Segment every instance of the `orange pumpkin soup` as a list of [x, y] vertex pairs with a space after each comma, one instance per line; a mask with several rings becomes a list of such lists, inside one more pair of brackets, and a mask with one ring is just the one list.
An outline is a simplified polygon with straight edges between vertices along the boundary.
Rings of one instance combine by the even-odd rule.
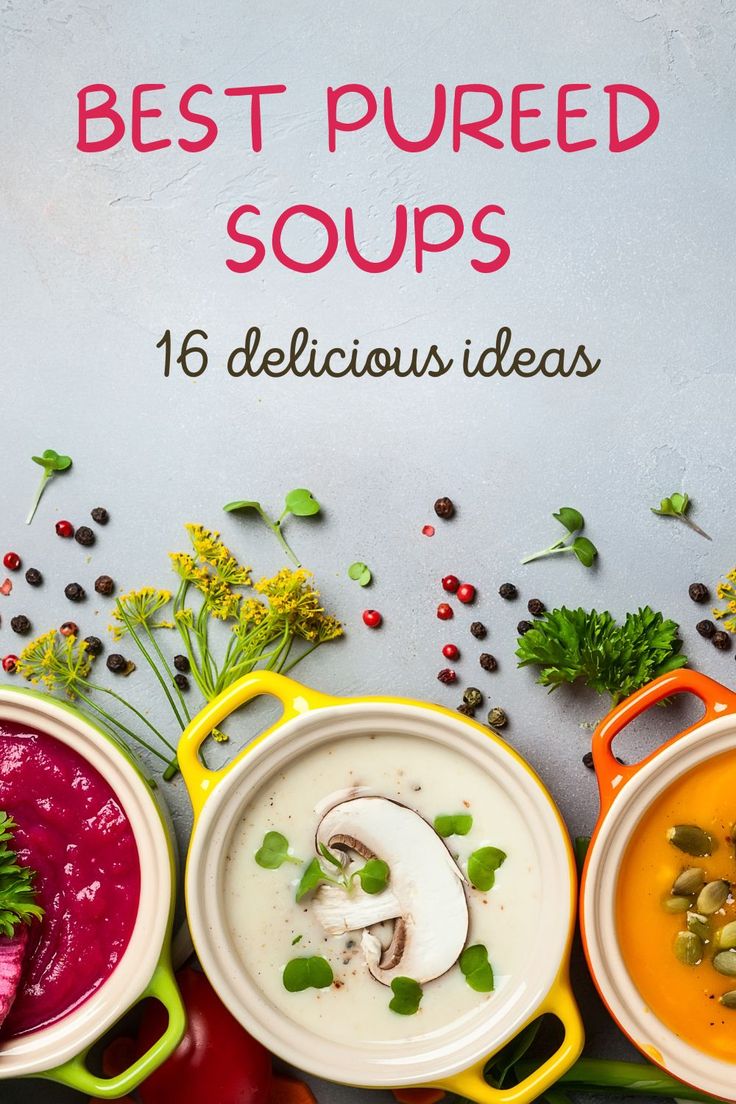
[[[616, 892], [616, 922], [621, 951], [634, 984], [651, 1011], [683, 1040], [711, 1056], [736, 1063], [736, 1008], [724, 1006], [719, 998], [736, 990], [736, 976], [723, 976], [713, 965], [714, 956], [719, 953], [718, 934], [725, 925], [736, 920], [736, 860], [730, 834], [736, 818], [736, 750], [708, 759], [664, 791], [652, 804], [636, 828], [626, 850], [619, 875]], [[683, 871], [701, 868], [706, 883], [722, 880], [732, 885], [724, 904], [708, 915], [698, 912], [698, 892], [691, 892], [688, 911], [672, 912], [673, 885]], [[710, 855], [694, 856], [680, 850], [667, 838], [675, 825], [695, 825], [708, 834], [713, 842]], [[676, 947], [688, 946], [693, 965], [686, 965], [677, 958]], [[697, 940], [683, 934], [689, 926], [699, 933]], [[688, 909], [688, 903], [683, 899], [673, 904]]]

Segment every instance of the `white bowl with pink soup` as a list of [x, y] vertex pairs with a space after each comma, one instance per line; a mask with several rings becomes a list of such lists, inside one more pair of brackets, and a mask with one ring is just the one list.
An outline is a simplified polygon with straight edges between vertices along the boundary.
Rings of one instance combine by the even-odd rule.
[[[71, 707], [33, 691], [2, 687], [0, 691], [0, 808], [16, 822], [12, 844], [20, 863], [36, 871], [35, 888], [44, 916], [30, 927], [20, 986], [0, 1032], [0, 1079], [33, 1076], [56, 1080], [94, 1097], [114, 1098], [131, 1091], [175, 1049], [185, 1028], [185, 1016], [171, 968], [169, 949], [175, 892], [174, 848], [167, 820], [140, 768], [130, 754]], [[87, 1065], [88, 1051], [133, 1005], [149, 995], [165, 1003], [170, 1017], [166, 1031], [152, 1048], [114, 1079], [97, 1076]]]

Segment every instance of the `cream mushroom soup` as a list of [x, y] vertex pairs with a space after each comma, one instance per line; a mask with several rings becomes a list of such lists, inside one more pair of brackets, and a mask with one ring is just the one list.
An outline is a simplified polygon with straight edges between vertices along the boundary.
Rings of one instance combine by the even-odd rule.
[[244, 968], [269, 1001], [285, 1015], [333, 1042], [373, 1042], [427, 1035], [465, 1017], [472, 1017], [522, 971], [535, 935], [541, 900], [541, 881], [535, 846], [520, 811], [493, 779], [452, 749], [411, 735], [348, 736], [295, 757], [286, 770], [275, 772], [251, 798], [234, 828], [227, 855], [223, 883], [226, 921]]

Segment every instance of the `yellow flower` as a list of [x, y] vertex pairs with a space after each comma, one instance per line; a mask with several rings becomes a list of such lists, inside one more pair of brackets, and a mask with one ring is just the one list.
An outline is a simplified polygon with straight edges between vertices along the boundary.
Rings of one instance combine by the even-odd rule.
[[736, 567], [726, 574], [727, 582], [719, 582], [716, 587], [717, 599], [727, 604], [723, 607], [715, 607], [712, 611], [714, 618], [722, 622], [722, 628], [732, 633], [736, 633], [736, 610]]
[[197, 567], [195, 560], [188, 553], [171, 553], [169, 554], [173, 569], [180, 577], [184, 581], [195, 583], [206, 573], [203, 569]]
[[213, 617], [220, 620], [229, 620], [237, 617], [241, 596], [235, 593], [220, 579], [216, 576], [209, 576], [206, 582], [200, 588], [204, 596], [205, 604]]
[[119, 639], [132, 629], [141, 627], [151, 630], [175, 627], [171, 621], [159, 620], [154, 619], [157, 613], [171, 601], [171, 592], [151, 587], [145, 587], [137, 591], [132, 591], [119, 598], [112, 616], [117, 624], [110, 626], [114, 639]]
[[22, 651], [18, 661], [17, 670], [19, 674], [33, 684], [42, 684], [50, 691], [60, 686], [70, 698], [76, 697], [76, 687], [87, 678], [91, 670], [93, 657], [89, 655], [86, 642], [77, 640], [76, 636], [63, 636], [54, 629], [48, 632], [27, 645]]
[[257, 626], [263, 622], [268, 616], [268, 609], [264, 604], [256, 599], [250, 598], [242, 602], [239, 612], [240, 622], [249, 625]]
[[214, 568], [217, 575], [222, 581], [232, 586], [250, 586], [251, 580], [250, 568], [240, 565], [235, 557], [220, 539], [220, 532], [207, 530], [204, 526], [197, 524], [189, 524], [185, 526], [189, 534], [195, 554], [201, 562]]
[[319, 593], [312, 585], [312, 575], [304, 569], [283, 568], [273, 577], [261, 579], [255, 586], [256, 591], [266, 596], [272, 612], [277, 619], [287, 623], [294, 633], [309, 641], [320, 641], [333, 639], [342, 633], [342, 628], [335, 619], [325, 614]]

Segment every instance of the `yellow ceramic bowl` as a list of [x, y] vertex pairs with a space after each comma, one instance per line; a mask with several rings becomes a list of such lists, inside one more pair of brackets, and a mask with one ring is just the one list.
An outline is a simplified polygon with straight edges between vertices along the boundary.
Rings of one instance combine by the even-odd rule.
[[[194, 806], [195, 822], [187, 863], [186, 898], [192, 936], [200, 961], [223, 1001], [240, 1022], [270, 1050], [295, 1066], [328, 1080], [368, 1088], [437, 1086], [483, 1104], [521, 1104], [535, 1099], [573, 1064], [583, 1045], [581, 1020], [569, 987], [567, 965], [575, 914], [576, 871], [567, 832], [553, 801], [533, 771], [511, 748], [479, 725], [438, 707], [391, 698], [339, 699], [325, 696], [274, 673], [256, 672], [240, 680], [206, 708], [183, 733], [178, 759]], [[287, 769], [294, 756], [336, 739], [376, 732], [397, 732], [444, 745], [471, 761], [474, 769], [488, 772], [522, 812], [536, 845], [542, 888], [537, 940], [528, 948], [528, 967], [499, 991], [476, 1015], [425, 1038], [411, 1039], [384, 1051], [371, 1045], [331, 1043], [310, 1030], [309, 1024], [294, 1024], [269, 1002], [244, 967], [223, 917], [223, 873], [233, 832], [251, 795], [276, 771]], [[560, 1048], [519, 1086], [502, 1091], [487, 1085], [482, 1072], [489, 1058], [543, 1012], [555, 1013], [565, 1029]], [[284, 707], [280, 721], [243, 750], [230, 766], [218, 773], [204, 768], [197, 754], [204, 738], [239, 706], [262, 693], [276, 696]]]

